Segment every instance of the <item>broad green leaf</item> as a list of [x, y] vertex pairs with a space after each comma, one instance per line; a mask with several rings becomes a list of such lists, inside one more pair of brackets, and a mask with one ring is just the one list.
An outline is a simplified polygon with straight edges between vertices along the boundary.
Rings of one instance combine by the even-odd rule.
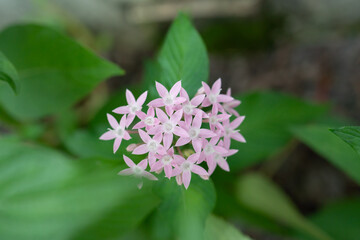
[[68, 108], [87, 94], [102, 81], [111, 76], [123, 74], [123, 71], [117, 66], [95, 55], [68, 37], [48, 27], [36, 25], [18, 25], [7, 28], [0, 35], [0, 48], [3, 52], [14, 65], [18, 71], [21, 88], [19, 95], [15, 95], [9, 91], [8, 86], [0, 85], [0, 103], [9, 114], [21, 121], [33, 120], [47, 115], [57, 113]]
[[237, 154], [229, 158], [230, 169], [240, 169], [262, 161], [279, 152], [288, 144], [293, 135], [287, 129], [292, 125], [306, 123], [314, 120], [326, 111], [326, 107], [311, 104], [294, 97], [279, 93], [271, 92], [256, 92], [241, 96], [237, 98], [243, 102], [238, 108], [239, 114], [247, 116], [244, 122], [240, 127], [241, 132], [247, 140], [246, 144], [233, 141], [232, 148], [240, 150]]
[[314, 125], [309, 126], [301, 126], [292, 128], [292, 131], [296, 136], [299, 140], [303, 142], [319, 154], [336, 166], [342, 170], [359, 184], [360, 184], [360, 156], [347, 144], [339, 138], [329, 131], [328, 126]]
[[19, 88], [19, 79], [18, 74], [15, 68], [12, 63], [8, 60], [4, 54], [0, 51], [0, 81], [3, 81], [8, 83], [15, 93], [17, 93]]
[[[179, 14], [171, 26], [168, 32], [155, 63], [154, 61], [151, 67], [155, 68], [156, 67], [159, 72], [150, 74], [154, 77], [159, 77], [159, 79], [149, 79], [146, 81], [151, 95], [156, 91], [150, 89], [155, 87], [155, 81], [158, 81], [169, 89], [173, 86], [175, 82], [182, 80], [182, 85], [189, 93], [190, 97], [194, 95], [201, 86], [202, 81], [207, 82], [209, 73], [209, 62], [205, 45], [200, 36], [187, 16], [183, 14]], [[150, 96], [152, 99], [154, 96]]]
[[[353, 199], [342, 200], [330, 204], [326, 206], [318, 212], [311, 216], [310, 220], [329, 233], [334, 240], [359, 240], [360, 230], [359, 226], [360, 220], [360, 198], [351, 198]], [[314, 240], [303, 236], [302, 238]]]
[[193, 174], [189, 188], [187, 190], [182, 186], [177, 185], [173, 178], [170, 182], [168, 179], [164, 179], [157, 184], [155, 190], [162, 199], [162, 202], [154, 216], [153, 225], [153, 238], [159, 240], [167, 239], [190, 240], [200, 240], [204, 239], [204, 233], [205, 223], [207, 218], [214, 206], [215, 202], [215, 193], [213, 185], [210, 181], [206, 181], [194, 174]]
[[294, 205], [281, 189], [268, 179], [256, 173], [251, 173], [241, 177], [237, 182], [236, 193], [237, 198], [240, 202], [248, 207], [273, 219], [287, 226], [305, 233], [319, 240], [328, 240], [332, 239], [328, 235], [305, 219], [298, 211]]
[[24, 144], [8, 139], [0, 139], [0, 195], [0, 239], [25, 240], [46, 240], [50, 239], [67, 240], [115, 239], [132, 229], [158, 204], [158, 198], [151, 193], [150, 183], [146, 181], [143, 189], [139, 191], [136, 186], [138, 180], [130, 177], [121, 177], [116, 174], [119, 169], [103, 167], [97, 161], [83, 160], [75, 162], [62, 154], [46, 148]]
[[347, 143], [355, 150], [360, 154], [360, 127], [358, 126], [351, 126], [347, 127], [344, 127], [337, 129], [330, 130]]
[[212, 215], [210, 215], [207, 220], [205, 230], [205, 239], [208, 240], [251, 240], [251, 238], [242, 234], [240, 231], [230, 224], [216, 216]]

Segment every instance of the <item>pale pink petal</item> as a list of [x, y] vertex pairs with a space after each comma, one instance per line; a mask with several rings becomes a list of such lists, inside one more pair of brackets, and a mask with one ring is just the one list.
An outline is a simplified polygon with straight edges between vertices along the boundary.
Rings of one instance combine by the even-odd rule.
[[211, 91], [212, 89], [212, 93], [216, 94], [220, 93], [221, 89], [221, 78], [219, 78], [213, 85]]
[[147, 129], [147, 133], [153, 135], [158, 133], [162, 131], [162, 126], [154, 126], [156, 127], [151, 127], [148, 131]]
[[180, 96], [186, 98], [187, 101], [189, 101], [189, 97], [188, 94], [184, 88], [181, 88], [180, 92]]
[[141, 189], [143, 185], [143, 181], [139, 182], [139, 184], [137, 184], [138, 189]]
[[162, 98], [157, 98], [159, 99], [155, 99], [148, 103], [147, 105], [153, 107], [160, 107], [164, 106], [164, 103]]
[[128, 103], [128, 104], [132, 104], [136, 102], [136, 101], [133, 95], [130, 90], [126, 89], [126, 99]]
[[208, 106], [212, 105], [209, 99], [207, 98], [206, 97], [202, 103], [203, 108], [204, 107], [208, 107]]
[[151, 167], [151, 171], [158, 171], [162, 169], [163, 167], [163, 163], [160, 161], [158, 161], [154, 163]]
[[216, 167], [216, 162], [213, 160], [207, 160], [208, 170], [208, 174], [211, 175], [214, 171]]
[[217, 134], [212, 131], [207, 129], [200, 129], [199, 136], [205, 138], [215, 137], [216, 135]]
[[146, 169], [148, 162], [147, 164], [147, 159], [142, 160], [139, 164], [138, 162], [137, 166], [144, 170]]
[[228, 150], [225, 149], [225, 148], [218, 146], [214, 146], [215, 151], [221, 154], [226, 154]]
[[174, 148], [172, 147], [166, 152], [171, 156], [174, 154]]
[[189, 135], [183, 128], [176, 126], [175, 125], [173, 132], [174, 134], [180, 137], [189, 137]]
[[243, 121], [244, 121], [245, 117], [246, 116], [242, 116], [237, 118], [232, 122], [231, 122], [230, 126], [233, 130], [234, 129], [238, 128]]
[[[129, 127], [130, 125], [133, 121], [135, 117], [135, 114], [129, 114], [127, 119], [126, 120], [126, 127]], [[121, 127], [121, 123], [120, 121], [120, 125]], [[123, 117], [126, 116], [125, 114]]]
[[200, 175], [201, 176], [208, 175], [207, 171], [203, 168], [195, 164], [194, 164], [191, 169], [191, 171], [195, 173], [196, 174]]
[[201, 94], [201, 95], [196, 96], [191, 100], [191, 104], [194, 106], [196, 106], [200, 105], [203, 101], [205, 97], [205, 94]]
[[164, 97], [168, 95], [168, 91], [161, 83], [157, 82], [156, 83], [156, 88], [158, 92], [161, 97]]
[[133, 129], [137, 129], [146, 127], [145, 123], [141, 121], [139, 122], [133, 126]]
[[159, 120], [164, 123], [165, 121], [166, 123], [169, 119], [167, 115], [162, 110], [158, 108], [156, 108], [156, 114]]
[[[186, 125], [189, 126], [191, 125], [192, 117], [192, 115], [184, 114], [184, 117]], [[181, 127], [185, 128], [182, 126], [181, 126]]]
[[183, 97], [178, 97], [174, 99], [174, 104], [179, 104], [183, 103], [187, 101], [187, 99]]
[[144, 131], [140, 129], [138, 130], [139, 134], [139, 135], [143, 142], [147, 143], [148, 142], [151, 140], [151, 137]]
[[182, 185], [182, 176], [180, 175], [176, 175], [176, 181], [178, 185]]
[[202, 143], [201, 139], [194, 139], [192, 142], [193, 147], [196, 153], [200, 152], [202, 147]]
[[202, 82], [202, 85], [204, 89], [204, 91], [207, 95], [211, 93], [211, 90], [208, 84], [204, 82]]
[[119, 125], [117, 121], [111, 114], [107, 114], [107, 117], [108, 121], [113, 129], [117, 129]]
[[144, 171], [142, 174], [142, 176], [150, 180], [151, 180], [155, 181], [159, 179], [152, 174], [148, 172]]
[[149, 107], [147, 113], [148, 116], [154, 117], [155, 115], [155, 109], [153, 107]]
[[231, 96], [231, 88], [228, 88], [226, 94], [227, 95]]
[[140, 95], [140, 96], [137, 100], [137, 102], [138, 106], [142, 106], [144, 103], [147, 97], [148, 92], [146, 90], [144, 93]]
[[231, 140], [230, 137], [224, 137], [224, 147], [228, 149], [229, 149], [231, 144]]
[[229, 172], [230, 170], [229, 166], [226, 160], [225, 159], [220, 161], [219, 160], [218, 164], [222, 169]]
[[164, 135], [163, 144], [164, 142], [164, 146], [167, 150], [171, 145], [173, 140], [173, 134], [171, 133], [165, 133]]
[[127, 176], [134, 174], [134, 173], [131, 168], [127, 168], [129, 169], [125, 169], [119, 172], [118, 175]]
[[200, 112], [198, 112], [195, 116], [192, 123], [192, 127], [197, 128], [197, 129], [201, 127], [202, 123], [202, 113]]
[[125, 129], [126, 125], [128, 122], [127, 117], [126, 119], [126, 115], [123, 115], [120, 121], [119, 126], [124, 129]]
[[220, 94], [219, 96], [218, 94], [217, 101], [218, 102], [229, 102], [233, 100], [233, 97], [222, 94]]
[[171, 116], [173, 113], [175, 109], [174, 110], [174, 106], [165, 106], [165, 110], [168, 115]]
[[184, 185], [186, 189], [188, 188], [191, 180], [191, 173], [190, 171], [186, 171], [182, 173], [182, 180]]
[[137, 147], [136, 147], [132, 153], [136, 155], [141, 155], [146, 153], [150, 151], [148, 149], [146, 145], [147, 144], [143, 144], [141, 145]]
[[159, 143], [162, 141], [162, 137], [163, 137], [162, 133], [158, 133], [154, 135], [156, 136], [153, 137], [153, 141], [154, 140]]
[[116, 136], [116, 135], [112, 130], [110, 131], [105, 132], [102, 136], [101, 134], [100, 140], [111, 140], [115, 138]]
[[171, 87], [170, 94], [171, 96], [176, 97], [179, 93], [181, 89], [181, 81], [177, 81], [179, 82], [176, 82], [172, 88]]
[[123, 137], [124, 140], [128, 140], [132, 138], [131, 137], [127, 131], [125, 131]]
[[149, 151], [148, 157], [150, 169], [152, 167], [156, 160], [157, 159], [156, 154], [154, 154], [150, 152]]
[[237, 153], [239, 151], [236, 149], [230, 149], [227, 153], [222, 156], [226, 157], [231, 156]]
[[121, 114], [126, 114], [130, 112], [129, 109], [129, 107], [127, 106], [121, 106], [113, 110], [114, 113]]
[[170, 117], [171, 122], [175, 123], [176, 125], [181, 119], [183, 114], [183, 110], [182, 109], [177, 111]]
[[241, 134], [238, 132], [234, 133], [231, 135], [231, 139], [232, 138], [237, 141], [241, 142], [246, 143], [246, 141], [242, 134]]
[[198, 161], [200, 156], [200, 153], [195, 153], [191, 155], [190, 155], [187, 160], [190, 162], [194, 163]]
[[164, 168], [165, 176], [170, 179], [172, 175], [172, 169], [171, 165], [165, 165]]
[[120, 138], [115, 138], [114, 144], [113, 147], [113, 151], [115, 154], [118, 149], [121, 143], [122, 139]]
[[175, 147], [176, 146], [182, 146], [190, 142], [192, 140], [189, 138], [184, 137], [186, 138], [183, 137], [180, 137], [176, 143]]
[[127, 166], [131, 167], [135, 166], [134, 162], [129, 158], [125, 155], [123, 155], [123, 158], [125, 162], [127, 165]]
[[136, 114], [136, 115], [139, 119], [143, 120], [147, 117], [147, 113], [146, 115], [145, 113], [141, 111], [137, 111]]
[[[179, 155], [174, 155], [173, 158], [175, 163], [179, 165], [181, 165], [185, 160], [185, 158]], [[173, 175], [174, 177], [174, 174]]]

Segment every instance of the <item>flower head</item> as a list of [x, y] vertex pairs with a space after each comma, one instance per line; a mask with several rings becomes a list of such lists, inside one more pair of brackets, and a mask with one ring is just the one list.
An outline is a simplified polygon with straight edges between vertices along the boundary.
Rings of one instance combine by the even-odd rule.
[[[141, 110], [147, 96], [146, 91], [136, 100], [130, 91], [126, 89], [126, 98], [129, 105], [118, 107], [113, 111], [119, 114], [123, 114], [119, 123], [111, 114], [107, 115], [111, 128], [99, 138], [103, 140], [114, 140], [114, 153], [118, 150], [122, 139], [129, 140], [131, 134], [138, 134], [142, 142], [133, 142], [125, 149], [135, 155], [145, 155], [145, 159], [136, 164], [128, 157], [124, 155], [124, 161], [130, 168], [121, 171], [119, 175], [133, 175], [140, 178], [144, 177], [153, 180], [157, 179], [151, 172], [158, 174], [165, 173], [165, 177], [170, 178], [175, 177], [178, 184], [189, 188], [193, 172], [206, 181], [218, 166], [226, 171], [231, 171], [226, 158], [234, 154], [238, 151], [230, 148], [231, 140], [245, 142], [244, 138], [239, 132], [238, 128], [245, 118], [239, 115], [235, 109], [241, 102], [232, 98], [230, 89], [226, 94], [221, 94], [221, 79], [218, 79], [211, 88], [205, 82], [192, 99], [185, 90], [181, 86], [181, 81], [176, 82], [169, 91], [161, 84], [156, 82], [156, 88], [160, 97], [147, 104], [149, 107], [146, 113]], [[207, 163], [208, 171], [199, 165], [204, 161]], [[126, 129], [135, 121], [131, 131]], [[150, 166], [149, 172], [145, 171], [148, 165]], [[138, 188], [142, 187], [141, 181]]]

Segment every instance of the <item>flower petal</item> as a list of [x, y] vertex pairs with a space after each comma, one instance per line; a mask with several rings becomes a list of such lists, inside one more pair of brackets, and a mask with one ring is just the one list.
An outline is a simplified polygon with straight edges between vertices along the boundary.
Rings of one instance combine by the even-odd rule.
[[200, 139], [194, 139], [192, 142], [193, 147], [196, 153], [201, 152], [202, 144], [202, 140]]
[[201, 95], [196, 96], [191, 100], [191, 104], [194, 106], [196, 106], [200, 105], [203, 101], [205, 97], [205, 94], [201, 94]]
[[131, 167], [135, 166], [135, 164], [130, 158], [125, 155], [123, 155], [123, 158], [125, 162], [127, 165], [127, 166]]
[[207, 171], [203, 168], [195, 164], [194, 164], [191, 169], [191, 171], [195, 173], [196, 174], [201, 175], [199, 176], [209, 175]]
[[180, 137], [176, 143], [175, 146], [182, 146], [189, 143], [191, 140], [190, 138], [186, 137]]
[[202, 123], [202, 112], [199, 111], [195, 116], [192, 123], [192, 127], [199, 129], [201, 127]]
[[150, 180], [151, 180], [155, 181], [159, 179], [152, 174], [146, 171], [145, 170], [142, 174], [142, 176]]
[[129, 109], [129, 107], [127, 106], [121, 106], [113, 110], [114, 113], [121, 114], [126, 114], [130, 112]]
[[108, 131], [101, 135], [100, 140], [111, 140], [115, 138], [116, 136], [116, 134], [111, 130], [109, 131]]
[[237, 141], [241, 142], [246, 143], [246, 141], [242, 134], [241, 134], [238, 132], [234, 133], [231, 135], [231, 139], [232, 138]]
[[204, 89], [204, 91], [208, 96], [211, 92], [211, 90], [208, 84], [204, 82], [202, 82], [202, 85]]
[[127, 176], [132, 175], [134, 173], [132, 169], [130, 168], [126, 168], [128, 169], [125, 169], [119, 172], [118, 175]]
[[241, 116], [235, 119], [235, 120], [231, 122], [230, 126], [233, 130], [234, 129], [238, 128], [243, 121], [244, 121], [245, 117], [246, 116]]
[[229, 166], [226, 160], [225, 159], [223, 160], [218, 161], [218, 165], [224, 170], [229, 172], [230, 170]]
[[184, 171], [182, 174], [182, 180], [184, 185], [186, 189], [188, 188], [191, 180], [191, 172], [189, 171]]
[[164, 168], [165, 176], [170, 179], [172, 175], [172, 169], [171, 165], [165, 165]]
[[229, 102], [233, 100], [234, 98], [230, 96], [222, 94], [220, 94], [219, 96], [218, 94], [217, 101], [218, 102]]
[[217, 79], [219, 80], [216, 80], [212, 87], [212, 93], [216, 94], [220, 93], [221, 89], [221, 78]]
[[167, 115], [162, 110], [158, 108], [156, 108], [156, 114], [159, 120], [164, 123], [165, 121], [166, 123], [169, 119]]
[[173, 86], [170, 91], [170, 95], [174, 97], [176, 97], [179, 93], [181, 89], [181, 81], [177, 81], [179, 82], [176, 82]]
[[164, 106], [164, 102], [162, 98], [158, 98], [156, 99], [155, 99], [148, 103], [147, 105], [153, 107], [160, 107]]
[[107, 114], [107, 117], [108, 121], [113, 129], [117, 129], [119, 125], [119, 124], [115, 118], [110, 114]]
[[191, 155], [190, 155], [187, 160], [188, 161], [192, 163], [194, 163], [198, 161], [200, 156], [200, 153], [195, 153]]
[[113, 146], [113, 151], [115, 154], [118, 149], [121, 143], [122, 139], [123, 138], [115, 138], [115, 140]]
[[159, 94], [162, 98], [168, 95], [168, 91], [161, 83], [157, 82], [156, 83], [156, 88]]
[[137, 99], [136, 103], [137, 101], [138, 106], [142, 106], [144, 103], [147, 97], [148, 92], [146, 90], [144, 93], [140, 95], [141, 96]]
[[147, 143], [148, 142], [151, 140], [151, 137], [144, 131], [140, 129], [138, 130], [139, 134], [139, 135], [143, 142]]
[[200, 129], [200, 131], [199, 136], [203, 138], [207, 138], [214, 137], [217, 135], [216, 133], [210, 130], [206, 129]]
[[148, 164], [147, 159], [145, 159], [143, 160], [137, 164], [137, 166], [144, 170], [146, 169], [147, 165]]
[[164, 142], [164, 146], [167, 150], [171, 145], [173, 140], [173, 134], [171, 133], [165, 133], [164, 135], [163, 144]]
[[174, 134], [180, 137], [189, 137], [189, 135], [183, 128], [176, 126], [175, 125], [173, 132]]
[[133, 152], [132, 153], [136, 155], [141, 155], [146, 153], [150, 151], [148, 150], [146, 144], [143, 144], [135, 148]]
[[175, 123], [176, 124], [180, 121], [183, 115], [183, 110], [181, 109], [177, 111], [170, 117], [171, 122]]
[[126, 99], [128, 103], [128, 104], [132, 104], [136, 102], [136, 101], [133, 95], [130, 90], [126, 89]]

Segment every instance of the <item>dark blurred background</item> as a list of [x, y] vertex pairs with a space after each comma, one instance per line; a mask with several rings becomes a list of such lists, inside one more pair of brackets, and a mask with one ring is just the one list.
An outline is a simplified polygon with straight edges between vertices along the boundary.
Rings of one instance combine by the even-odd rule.
[[[126, 71], [126, 75], [118, 78], [111, 79], [97, 88], [95, 92], [101, 93], [107, 89], [114, 91], [125, 85], [140, 82], [142, 78], [144, 62], [156, 53], [171, 22], [180, 10], [190, 14], [208, 49], [210, 60], [210, 81], [214, 81], [219, 77], [223, 78], [224, 88], [231, 87], [234, 94], [257, 90], [270, 89], [288, 93], [310, 101], [330, 103], [335, 114], [345, 118], [351, 118], [357, 123], [360, 119], [360, 0], [271, 0], [187, 0], [56, 0], [50, 1], [0, 0], [0, 30], [11, 24], [31, 21], [49, 24], [66, 31], [71, 36], [96, 52], [118, 64]], [[295, 143], [290, 154], [286, 155], [283, 163], [272, 177], [306, 216], [315, 211], [330, 199], [342, 198], [359, 192], [359, 187], [344, 174], [301, 143]], [[249, 229], [246, 233], [257, 239], [283, 239], [257, 229]]]

